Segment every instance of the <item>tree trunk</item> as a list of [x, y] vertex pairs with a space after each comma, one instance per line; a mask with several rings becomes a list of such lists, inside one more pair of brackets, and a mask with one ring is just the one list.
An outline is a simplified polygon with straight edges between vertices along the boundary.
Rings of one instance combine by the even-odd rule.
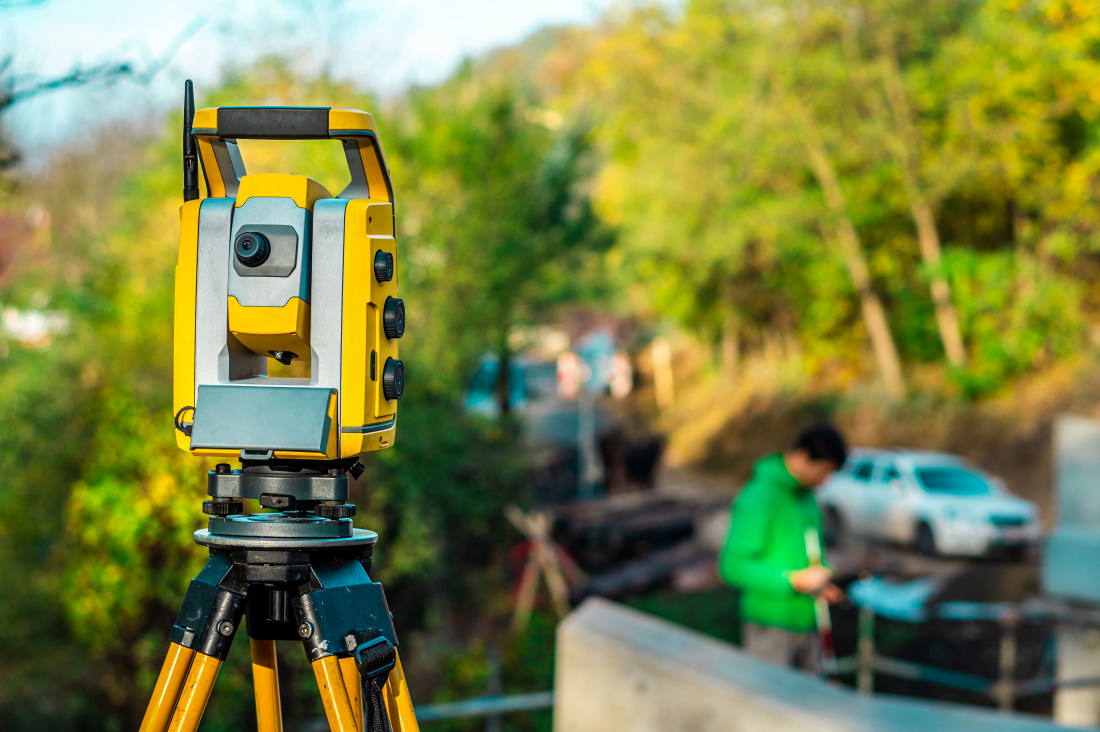
[[651, 354], [653, 367], [655, 396], [659, 410], [670, 409], [674, 404], [675, 399], [674, 390], [674, 372], [672, 362], [671, 346], [667, 337], [657, 336], [651, 343]]
[[941, 269], [941, 245], [931, 208], [923, 194], [914, 193], [910, 195], [912, 215], [916, 224], [922, 259], [931, 272], [931, 291], [938, 326], [948, 362], [953, 366], [964, 366], [967, 358], [956, 311], [952, 303], [950, 287]]
[[808, 113], [796, 99], [792, 101], [802, 120], [802, 140], [806, 149], [811, 169], [824, 193], [828, 207], [836, 220], [835, 234], [854, 287], [860, 298], [862, 316], [870, 338], [877, 365], [886, 388], [892, 396], [899, 398], [905, 396], [905, 385], [898, 354], [881, 300], [872, 288], [869, 272], [856, 229], [848, 213], [846, 201], [838, 181], [835, 170], [822, 141], [817, 135]]
[[950, 287], [941, 269], [941, 244], [932, 207], [922, 188], [915, 160], [919, 143], [908, 102], [902, 83], [900, 69], [892, 41], [887, 30], [878, 33], [884, 74], [883, 81], [887, 98], [898, 134], [891, 145], [900, 168], [913, 219], [916, 226], [921, 257], [931, 275], [931, 292], [939, 331], [948, 362], [953, 366], [963, 366], [966, 362], [966, 352], [956, 311], [952, 303]]

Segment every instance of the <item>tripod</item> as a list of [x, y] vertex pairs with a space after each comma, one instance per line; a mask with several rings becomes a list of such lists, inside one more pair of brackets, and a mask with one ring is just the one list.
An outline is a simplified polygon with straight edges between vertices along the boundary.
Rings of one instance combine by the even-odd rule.
[[[203, 511], [211, 516], [209, 528], [195, 532], [196, 542], [209, 548], [210, 560], [191, 582], [170, 635], [170, 645], [139, 732], [195, 732], [221, 668], [243, 617], [251, 645], [258, 732], [282, 732], [275, 640], [301, 641], [315, 675], [329, 727], [334, 732], [419, 732], [397, 649], [397, 639], [382, 587], [368, 577], [377, 533], [352, 527], [346, 470], [361, 471], [361, 465], [297, 462], [280, 464], [270, 461], [242, 461], [243, 468], [234, 472], [224, 463], [208, 474], [208, 492], [212, 500], [204, 502]], [[242, 498], [254, 498], [277, 512], [244, 515]]]

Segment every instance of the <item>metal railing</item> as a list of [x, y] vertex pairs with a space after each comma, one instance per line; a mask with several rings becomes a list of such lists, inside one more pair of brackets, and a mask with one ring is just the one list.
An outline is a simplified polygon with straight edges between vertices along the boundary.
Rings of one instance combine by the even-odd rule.
[[1002, 606], [994, 619], [998, 621], [1001, 629], [997, 678], [993, 679], [925, 664], [880, 655], [876, 652], [874, 640], [875, 613], [866, 606], [860, 608], [856, 651], [854, 655], [837, 659], [832, 675], [856, 674], [856, 686], [859, 692], [867, 694], [873, 692], [875, 673], [986, 695], [995, 701], [997, 708], [1003, 711], [1011, 711], [1017, 699], [1064, 689], [1100, 686], [1100, 676], [1074, 679], [1058, 679], [1050, 674], [1023, 681], [1016, 680], [1017, 656], [1017, 630], [1024, 615], [1033, 615], [1034, 607], [1027, 608], [1027, 614], [1021, 606]]
[[554, 691], [544, 691], [506, 696], [478, 697], [459, 701], [418, 706], [416, 710], [417, 720], [422, 723], [440, 720], [465, 717], [485, 717], [501, 715], [506, 713], [532, 711], [553, 708]]
[[[482, 717], [491, 718], [514, 712], [528, 712], [553, 708], [554, 691], [543, 691], [505, 696], [485, 696], [444, 703], [417, 705], [415, 710], [418, 723], [422, 724], [449, 719], [468, 717]], [[327, 721], [323, 718], [314, 720], [306, 728], [308, 732], [328, 732], [329, 728]]]

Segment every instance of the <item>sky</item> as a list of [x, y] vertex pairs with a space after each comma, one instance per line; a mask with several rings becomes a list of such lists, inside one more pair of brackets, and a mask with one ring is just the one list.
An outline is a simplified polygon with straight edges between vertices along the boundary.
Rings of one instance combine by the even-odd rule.
[[110, 86], [53, 92], [15, 105], [3, 121], [31, 165], [53, 147], [103, 121], [129, 115], [147, 115], [181, 102], [183, 79], [193, 78], [197, 87], [216, 84], [223, 68], [273, 53], [303, 53], [317, 65], [328, 64], [336, 77], [353, 79], [384, 95], [394, 94], [411, 84], [428, 84], [444, 79], [465, 56], [475, 56], [518, 41], [545, 25], [594, 23], [616, 1], [608, 0], [278, 0], [0, 0], [0, 58], [10, 54], [22, 83], [59, 76], [82, 64], [87, 66], [108, 61], [129, 61], [140, 72], [158, 69], [148, 82], [126, 81]]

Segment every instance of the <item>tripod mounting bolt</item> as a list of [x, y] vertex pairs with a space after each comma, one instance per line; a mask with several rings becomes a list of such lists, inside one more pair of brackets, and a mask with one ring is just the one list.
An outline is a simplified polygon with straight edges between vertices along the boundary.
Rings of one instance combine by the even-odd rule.
[[356, 514], [356, 508], [354, 504], [343, 503], [345, 504], [322, 504], [317, 506], [314, 510], [317, 515], [327, 519], [339, 519], [350, 518]]
[[298, 627], [298, 633], [299, 637], [303, 639], [307, 639], [311, 637], [313, 632], [313, 626], [308, 622], [302, 622]]
[[217, 624], [217, 630], [219, 634], [225, 637], [229, 637], [233, 635], [235, 628], [234, 624], [228, 620], [224, 620]]

